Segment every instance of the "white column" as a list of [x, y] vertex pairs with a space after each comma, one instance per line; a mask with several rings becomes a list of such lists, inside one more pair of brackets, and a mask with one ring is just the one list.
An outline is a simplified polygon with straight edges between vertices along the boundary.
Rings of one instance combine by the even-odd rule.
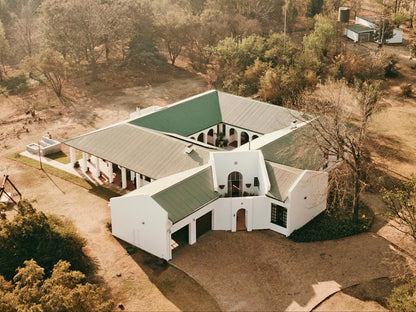
[[70, 152], [70, 162], [72, 167], [73, 167], [76, 161], [75, 149], [72, 147], [71, 146], [69, 150]]
[[87, 154], [86, 152], [82, 152], [82, 159], [83, 157], [82, 164], [82, 170], [83, 172], [87, 172], [88, 167], [87, 166]]
[[139, 173], [135, 173], [136, 181], [136, 188], [139, 189], [141, 185], [140, 173], [139, 175]]
[[140, 184], [139, 184], [141, 188], [144, 184], [143, 176], [140, 174], [139, 175], [139, 179], [140, 183], [139, 181]]
[[204, 140], [203, 140], [205, 144], [207, 144], [208, 134], [208, 130], [205, 134], [204, 132]]
[[189, 245], [193, 245], [196, 241], [196, 222], [194, 218], [192, 222], [191, 220], [191, 224], [190, 222], [188, 228], [189, 234], [188, 232], [189, 240]]
[[94, 176], [98, 178], [100, 177], [100, 170], [99, 159], [98, 157], [94, 157], [94, 163], [95, 167]]
[[108, 177], [109, 183], [113, 183], [113, 164], [111, 162], [107, 162], [108, 166]]
[[239, 147], [241, 143], [241, 132], [236, 130], [237, 134], [237, 147]]
[[122, 189], [126, 189], [127, 187], [127, 181], [126, 168], [122, 167], [121, 167], [122, 183]]
[[133, 181], [134, 181], [135, 176], [135, 172], [134, 171], [130, 171], [130, 180]]

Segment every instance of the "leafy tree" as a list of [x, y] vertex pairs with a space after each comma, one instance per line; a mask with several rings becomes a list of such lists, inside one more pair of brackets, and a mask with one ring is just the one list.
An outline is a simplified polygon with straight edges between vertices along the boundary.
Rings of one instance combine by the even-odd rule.
[[156, 42], [160, 39], [160, 35], [154, 21], [155, 21], [154, 15], [149, 5], [145, 3], [141, 3], [133, 0], [130, 4], [130, 18], [132, 21], [132, 33], [128, 43], [129, 49], [127, 58], [131, 65], [159, 65], [166, 62], [166, 60], [158, 51], [156, 47]]
[[93, 80], [98, 79], [97, 64], [98, 60], [106, 49], [106, 39], [109, 33], [106, 18], [110, 9], [109, 4], [96, 0], [85, 1], [81, 0], [67, 1], [47, 0], [42, 3], [41, 9], [43, 29], [43, 34], [46, 39], [48, 46], [60, 52], [64, 57], [71, 56], [77, 61], [86, 60], [90, 68]]
[[5, 220], [1, 222], [0, 237], [0, 274], [9, 279], [13, 276], [17, 267], [21, 266], [25, 260], [33, 259], [46, 269], [46, 273], [49, 274], [54, 266], [60, 259], [67, 260], [78, 270], [85, 272], [89, 271], [89, 264], [81, 249], [85, 243], [72, 229], [63, 226], [59, 220], [46, 216], [44, 213], [36, 211], [28, 201], [19, 201], [19, 212], [12, 221]]
[[396, 226], [393, 224], [398, 230], [416, 239], [416, 178], [412, 177], [410, 181], [404, 181], [401, 186], [396, 188], [392, 190], [388, 190], [385, 188], [382, 189], [383, 198], [386, 203], [387, 209], [387, 216], [393, 219], [400, 226]]
[[307, 4], [306, 16], [309, 17], [313, 17], [316, 15], [321, 13], [324, 2], [323, 0], [309, 0]]
[[74, 271], [70, 270], [70, 263], [65, 261], [58, 261], [54, 267], [51, 276], [45, 279], [44, 269], [37, 264], [35, 260], [27, 260], [22, 267], [18, 267], [16, 275], [13, 278], [13, 283], [8, 282], [0, 275], [0, 306], [3, 311], [35, 311], [50, 312], [73, 311], [77, 312], [102, 311], [112, 311], [113, 302], [105, 299], [105, 290], [91, 283], [85, 282], [85, 275], [78, 271]]
[[161, 17], [158, 23], [159, 32], [167, 50], [169, 55], [170, 60], [172, 65], [174, 65], [177, 58], [181, 53], [184, 47], [188, 44], [189, 40], [188, 34], [190, 29], [191, 23], [187, 16], [181, 15], [176, 12], [170, 12]]
[[315, 21], [314, 29], [310, 35], [304, 37], [303, 43], [305, 50], [313, 52], [317, 57], [321, 59], [329, 56], [333, 56], [337, 54], [337, 35], [338, 37], [336, 22], [335, 18], [328, 16], [324, 16], [319, 14], [314, 17]]

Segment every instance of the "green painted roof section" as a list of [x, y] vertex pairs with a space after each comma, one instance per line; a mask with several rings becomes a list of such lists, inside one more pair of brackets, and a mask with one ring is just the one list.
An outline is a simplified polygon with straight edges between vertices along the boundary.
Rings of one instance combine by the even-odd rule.
[[325, 160], [322, 152], [314, 142], [313, 136], [314, 134], [312, 128], [306, 124], [303, 126], [276, 140], [267, 144], [260, 148], [263, 154], [265, 160], [284, 165], [300, 169], [313, 170], [318, 170], [323, 167]]
[[348, 29], [356, 33], [363, 33], [370, 32], [374, 32], [374, 28], [372, 28], [359, 24], [351, 24], [353, 25], [348, 25], [347, 28]]
[[164, 132], [169, 132], [178, 134], [184, 136], [188, 136], [215, 125], [219, 124], [222, 120], [217, 91], [210, 91], [199, 95], [186, 99], [154, 113], [130, 121], [131, 124], [139, 126]]
[[160, 206], [168, 212], [168, 218], [174, 223], [176, 223], [184, 218], [188, 216], [219, 197], [218, 193], [214, 191], [212, 172], [211, 167], [209, 167], [189, 177], [162, 191], [151, 196]]

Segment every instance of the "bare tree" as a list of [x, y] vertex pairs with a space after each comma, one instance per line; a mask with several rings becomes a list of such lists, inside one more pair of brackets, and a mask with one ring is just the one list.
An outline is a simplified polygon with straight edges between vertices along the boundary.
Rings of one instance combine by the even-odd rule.
[[46, 79], [46, 80], [51, 88], [60, 100], [64, 103], [67, 98], [63, 96], [63, 89], [64, 83], [66, 79], [66, 75], [68, 64], [63, 58], [61, 54], [51, 49], [45, 49], [40, 53], [33, 56], [27, 57], [23, 60], [22, 65], [32, 76], [36, 76], [40, 79]]
[[404, 233], [409, 235], [415, 239], [416, 239], [416, 180], [413, 176], [412, 179], [408, 181], [404, 181], [400, 187], [397, 187], [393, 190], [388, 190], [385, 188], [382, 189], [383, 197], [386, 203], [387, 209], [387, 216], [393, 219], [398, 225], [392, 224], [395, 228]]
[[371, 82], [356, 82], [355, 90], [350, 89], [344, 81], [330, 81], [325, 85], [321, 85], [309, 101], [305, 107], [307, 111], [319, 117], [308, 124], [312, 127], [316, 144], [329, 159], [338, 159], [343, 161], [350, 170], [351, 180], [349, 184], [351, 188], [352, 199], [353, 221], [358, 221], [360, 191], [365, 184], [365, 179], [366, 157], [364, 145], [368, 128], [368, 124], [373, 114], [377, 111], [379, 107], [378, 103], [381, 96], [381, 82], [377, 81]]

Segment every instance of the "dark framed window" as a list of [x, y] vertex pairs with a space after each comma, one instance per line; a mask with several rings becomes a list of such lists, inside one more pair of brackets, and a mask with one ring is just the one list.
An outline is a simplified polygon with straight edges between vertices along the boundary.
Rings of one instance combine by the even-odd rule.
[[273, 203], [271, 203], [271, 223], [281, 226], [285, 228], [287, 227], [287, 208], [281, 206]]
[[242, 191], [243, 185], [243, 177], [241, 173], [236, 171], [229, 173], [228, 180], [228, 196], [233, 197], [241, 197], [243, 193]]

